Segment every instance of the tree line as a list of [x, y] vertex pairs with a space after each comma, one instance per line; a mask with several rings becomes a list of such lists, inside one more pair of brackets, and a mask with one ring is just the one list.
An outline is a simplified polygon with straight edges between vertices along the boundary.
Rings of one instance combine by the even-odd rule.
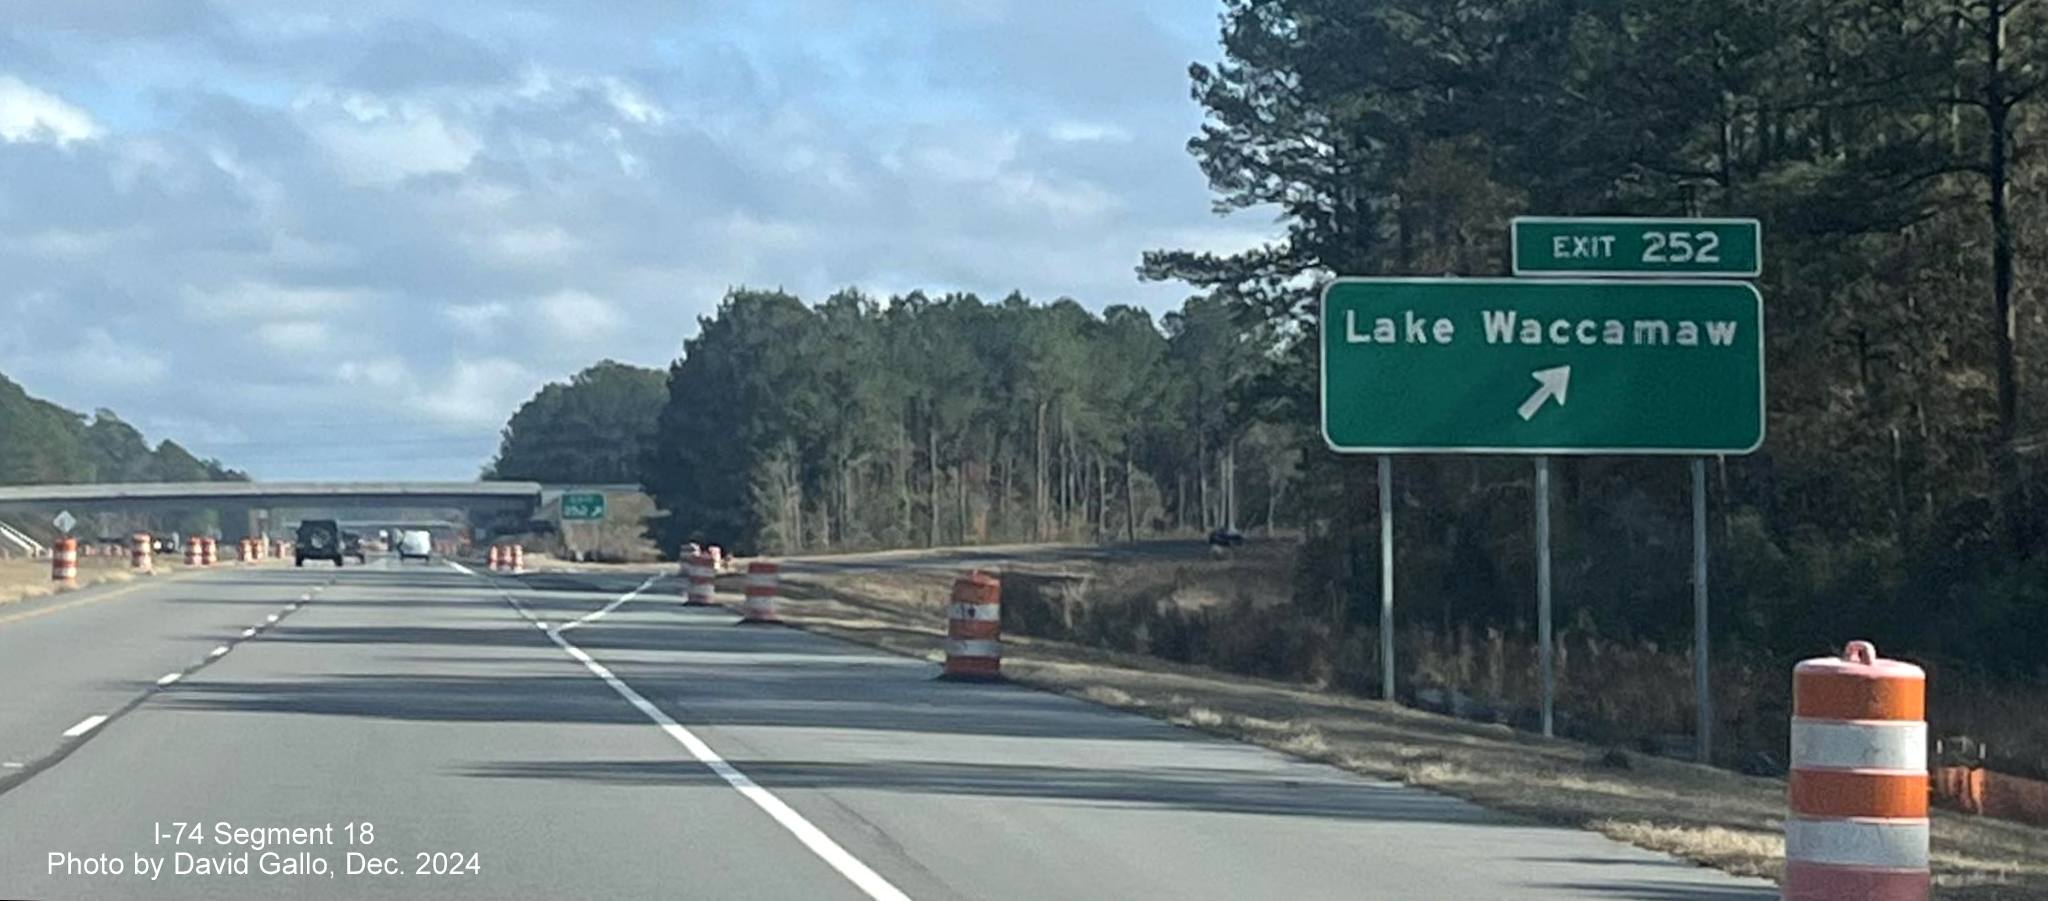
[[0, 485], [127, 482], [247, 480], [247, 475], [227, 467], [218, 460], [198, 458], [176, 442], [166, 439], [152, 447], [139, 431], [109, 410], [99, 409], [90, 417], [29, 395], [20, 385], [0, 374]]
[[1299, 452], [1282, 441], [1282, 432], [1239, 410], [1237, 383], [1251, 373], [1264, 344], [1238, 326], [1224, 303], [1198, 298], [1158, 320], [1136, 306], [1110, 306], [1098, 316], [1070, 298], [1040, 305], [1016, 293], [991, 304], [972, 294], [907, 294], [883, 300], [849, 288], [810, 306], [788, 292], [744, 290], [729, 292], [668, 372], [668, 396], [643, 459], [642, 481], [667, 513], [652, 530], [664, 547], [705, 540], [766, 552], [1027, 540], [1105, 540], [1238, 526], [1268, 528], [1287, 522], [1286, 496]]

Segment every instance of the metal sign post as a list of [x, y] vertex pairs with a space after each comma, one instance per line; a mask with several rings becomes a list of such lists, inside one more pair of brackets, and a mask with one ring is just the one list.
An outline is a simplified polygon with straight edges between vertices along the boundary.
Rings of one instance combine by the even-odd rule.
[[1535, 457], [1535, 483], [1534, 494], [1537, 570], [1539, 661], [1541, 684], [1541, 729], [1544, 737], [1554, 737], [1553, 717], [1555, 688], [1553, 659], [1551, 584], [1550, 485], [1550, 459], [1545, 455]]
[[1391, 457], [1381, 454], [1377, 460], [1378, 492], [1380, 528], [1381, 586], [1380, 635], [1382, 670], [1382, 698], [1391, 701], [1395, 699], [1394, 576], [1393, 506], [1391, 484]]
[[1691, 462], [1694, 568], [1693, 578], [1695, 618], [1696, 760], [1702, 763], [1711, 763], [1713, 709], [1710, 688], [1709, 659], [1708, 558], [1705, 458], [1694, 458]]

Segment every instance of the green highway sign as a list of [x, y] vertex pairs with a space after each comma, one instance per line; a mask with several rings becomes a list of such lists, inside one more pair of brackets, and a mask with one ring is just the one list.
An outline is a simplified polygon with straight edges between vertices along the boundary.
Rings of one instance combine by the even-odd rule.
[[1759, 276], [1761, 269], [1761, 226], [1756, 219], [1666, 219], [1515, 217], [1511, 223], [1513, 274], [1537, 276], [1580, 276], [1623, 275], [1641, 277]]
[[1321, 307], [1322, 428], [1327, 445], [1345, 453], [1743, 454], [1760, 447], [1764, 433], [1764, 388], [1761, 296], [1746, 282], [1448, 278], [1339, 279], [1324, 289]]
[[594, 492], [584, 493], [564, 493], [561, 497], [561, 520], [603, 520], [606, 515], [606, 496], [602, 493]]

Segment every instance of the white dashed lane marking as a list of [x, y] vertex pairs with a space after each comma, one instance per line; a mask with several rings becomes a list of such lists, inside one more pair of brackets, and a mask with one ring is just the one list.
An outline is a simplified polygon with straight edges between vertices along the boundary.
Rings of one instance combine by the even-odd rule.
[[107, 720], [107, 715], [93, 715], [82, 720], [63, 733], [63, 737], [70, 738], [75, 738], [83, 735], [95, 728]]
[[183, 672], [172, 672], [163, 676], [156, 680], [156, 684], [160, 686], [168, 686], [180, 680], [183, 676]]

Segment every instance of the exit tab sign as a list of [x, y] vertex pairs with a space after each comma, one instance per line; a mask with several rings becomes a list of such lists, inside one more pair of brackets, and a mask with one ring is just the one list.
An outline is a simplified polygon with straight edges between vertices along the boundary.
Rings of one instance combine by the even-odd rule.
[[1513, 274], [1520, 276], [1587, 276], [1624, 275], [1632, 277], [1756, 277], [1761, 270], [1761, 226], [1756, 219], [1517, 217], [1512, 220]]

